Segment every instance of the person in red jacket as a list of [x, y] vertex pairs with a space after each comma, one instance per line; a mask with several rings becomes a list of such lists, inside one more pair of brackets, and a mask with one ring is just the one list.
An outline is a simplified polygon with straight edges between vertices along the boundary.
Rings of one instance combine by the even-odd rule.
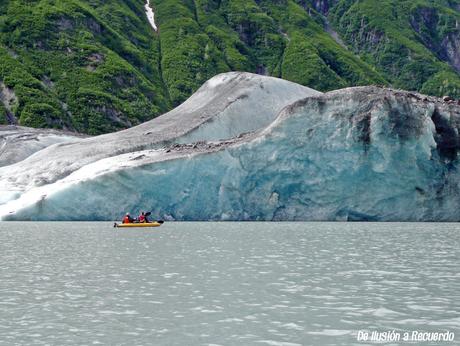
[[139, 223], [145, 223], [146, 221], [145, 213], [142, 211], [138, 218]]
[[133, 218], [131, 218], [129, 213], [126, 213], [125, 217], [124, 217], [122, 222], [123, 224], [128, 223], [132, 223], [134, 221]]

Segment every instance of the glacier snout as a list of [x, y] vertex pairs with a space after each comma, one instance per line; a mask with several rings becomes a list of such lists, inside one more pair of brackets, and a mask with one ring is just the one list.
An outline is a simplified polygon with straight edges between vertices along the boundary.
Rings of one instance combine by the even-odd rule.
[[100, 164], [100, 174], [91, 179], [77, 179], [77, 183], [63, 184], [43, 200], [14, 210], [6, 219], [73, 220], [102, 220], [118, 218], [123, 211], [137, 212], [140, 208], [152, 210], [157, 217], [178, 220], [369, 220], [392, 221], [459, 221], [460, 193], [457, 153], [459, 148], [458, 132], [460, 120], [459, 107], [443, 103], [437, 99], [410, 93], [370, 87], [360, 87], [309, 96], [293, 102], [281, 111], [275, 120], [264, 129], [222, 141], [215, 140], [188, 144], [177, 144], [130, 154], [119, 158], [125, 165], [116, 170], [104, 171], [105, 164]]

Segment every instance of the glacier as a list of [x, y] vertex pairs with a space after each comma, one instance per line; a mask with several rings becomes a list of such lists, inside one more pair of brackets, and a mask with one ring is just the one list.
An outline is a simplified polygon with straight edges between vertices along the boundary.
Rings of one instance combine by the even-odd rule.
[[[373, 87], [357, 87], [322, 93], [274, 78], [243, 73], [230, 73], [214, 77], [186, 102], [171, 112], [138, 127], [112, 134], [50, 146], [17, 163], [0, 168], [0, 217], [4, 220], [115, 220], [127, 211], [150, 210], [155, 217], [167, 220], [232, 220], [431, 221], [459, 221], [460, 176], [458, 166], [460, 107], [455, 103], [445, 103], [441, 99], [403, 91]], [[54, 154], [58, 161], [49, 158]]]

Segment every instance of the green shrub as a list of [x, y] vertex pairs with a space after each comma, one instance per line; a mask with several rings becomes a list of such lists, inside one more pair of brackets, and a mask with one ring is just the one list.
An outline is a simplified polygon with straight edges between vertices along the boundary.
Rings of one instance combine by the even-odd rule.
[[458, 75], [454, 74], [449, 71], [441, 71], [433, 76], [425, 82], [420, 91], [423, 93], [432, 95], [441, 96], [448, 95], [455, 98], [460, 98], [460, 78]]
[[330, 68], [326, 64], [320, 57], [316, 48], [298, 36], [294, 36], [289, 43], [285, 53], [282, 66], [283, 78], [304, 85], [308, 85], [320, 90], [331, 90], [346, 86], [348, 84], [343, 80]]
[[25, 106], [21, 113], [19, 120], [20, 125], [24, 126], [33, 127], [50, 127], [51, 124], [59, 118], [59, 111], [53, 107], [48, 104], [29, 104]]

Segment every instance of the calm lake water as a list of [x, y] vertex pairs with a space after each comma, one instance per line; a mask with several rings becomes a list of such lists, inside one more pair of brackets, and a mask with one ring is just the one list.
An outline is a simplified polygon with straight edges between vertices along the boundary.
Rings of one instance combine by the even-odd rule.
[[357, 340], [358, 331], [419, 331], [456, 333], [454, 342], [414, 344], [460, 344], [460, 224], [286, 223], [167, 223], [157, 229], [117, 230], [109, 223], [0, 223], [0, 345], [275, 345], [365, 345]]

